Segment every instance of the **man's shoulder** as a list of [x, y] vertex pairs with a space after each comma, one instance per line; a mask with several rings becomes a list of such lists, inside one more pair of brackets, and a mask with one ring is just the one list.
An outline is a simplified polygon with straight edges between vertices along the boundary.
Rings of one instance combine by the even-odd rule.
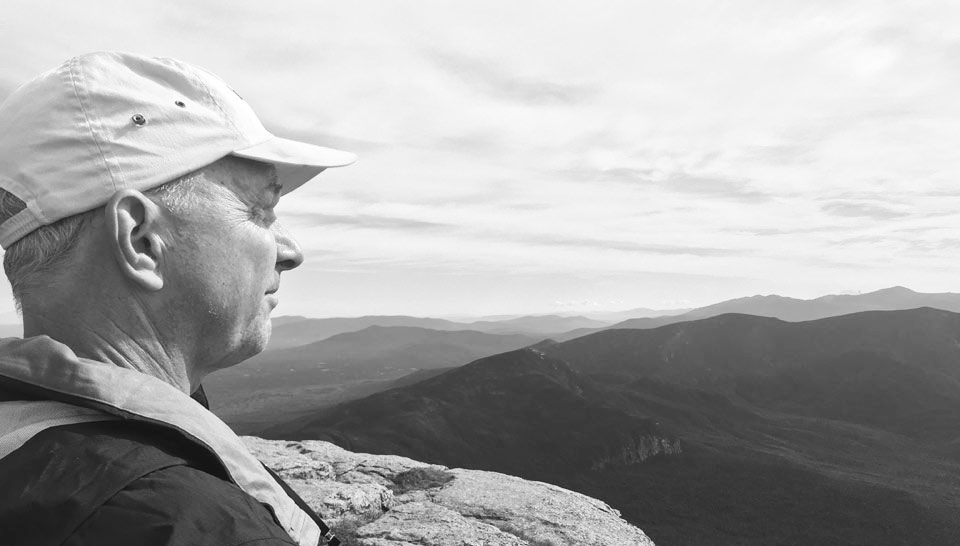
[[137, 544], [252, 544], [290, 544], [289, 538], [275, 522], [266, 508], [227, 480], [225, 471], [212, 454], [172, 429], [125, 421], [109, 421], [57, 427], [45, 430], [0, 461], [0, 535], [14, 538], [15, 544]]
[[63, 545], [70, 546], [96, 545], [101, 546], [151, 545], [218, 546], [275, 546], [295, 544], [275, 522], [265, 507], [233, 485], [196, 468], [180, 465], [157, 470], [135, 480], [97, 509], [71, 536]]

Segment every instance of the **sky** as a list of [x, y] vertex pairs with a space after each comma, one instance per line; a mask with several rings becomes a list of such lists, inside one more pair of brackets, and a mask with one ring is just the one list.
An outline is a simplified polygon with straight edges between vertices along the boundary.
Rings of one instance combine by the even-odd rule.
[[[699, 306], [737, 297], [771, 293], [803, 298], [904, 285], [922, 292], [960, 292], [960, 3], [896, 1], [497, 1], [164, 1], [99, 0], [84, 2], [5, 0], [0, 17], [0, 97], [42, 71], [80, 53], [108, 49], [179, 58], [219, 74], [247, 100], [274, 134], [352, 151], [361, 157], [354, 166], [330, 170], [282, 201], [277, 213], [305, 250], [305, 265], [284, 275], [276, 315], [337, 316], [392, 314], [431, 316], [583, 312], [641, 307], [663, 309]], [[0, 296], [0, 323], [16, 319], [7, 285]]]

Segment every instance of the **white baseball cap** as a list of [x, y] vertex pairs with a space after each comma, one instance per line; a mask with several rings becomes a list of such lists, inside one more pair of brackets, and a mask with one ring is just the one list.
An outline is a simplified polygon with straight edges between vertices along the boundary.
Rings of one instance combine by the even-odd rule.
[[220, 78], [204, 70], [176, 60], [115, 52], [98, 52], [76, 57], [26, 83], [0, 104], [0, 187], [25, 202], [26, 208], [0, 225], [0, 244], [4, 249], [40, 226], [104, 205], [119, 189], [149, 190], [230, 155], [275, 164], [283, 193], [289, 193], [327, 168], [348, 165], [357, 159], [351, 153], [276, 137], [265, 129], [249, 105]]

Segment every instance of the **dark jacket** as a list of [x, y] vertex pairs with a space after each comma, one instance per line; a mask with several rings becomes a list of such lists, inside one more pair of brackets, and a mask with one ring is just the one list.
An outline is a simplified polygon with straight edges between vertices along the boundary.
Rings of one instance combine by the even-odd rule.
[[[42, 429], [0, 460], [0, 546], [82, 545], [285, 546], [298, 544], [280, 523], [273, 507], [256, 499], [239, 487], [224, 461], [228, 459], [189, 434], [165, 423], [126, 418], [63, 424]], [[2, 373], [4, 354], [0, 347], [0, 413], [24, 400], [40, 401], [51, 398], [64, 402], [62, 394]], [[325, 534], [327, 527], [285, 483], [270, 472], [283, 491]], [[67, 396], [69, 403], [83, 405], [83, 400]], [[201, 391], [198, 398], [206, 405]], [[328, 544], [323, 538], [317, 544]]]

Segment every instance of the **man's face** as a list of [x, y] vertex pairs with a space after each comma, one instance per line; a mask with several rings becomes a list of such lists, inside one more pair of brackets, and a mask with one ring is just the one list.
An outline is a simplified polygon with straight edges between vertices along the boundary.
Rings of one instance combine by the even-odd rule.
[[167, 314], [169, 320], [181, 320], [204, 351], [197, 356], [203, 369], [197, 371], [203, 374], [238, 363], [264, 349], [270, 337], [270, 312], [276, 305], [281, 272], [298, 266], [302, 261], [301, 250], [295, 241], [279, 224], [273, 211], [281, 195], [275, 168], [268, 164], [228, 157], [204, 169], [203, 179], [192, 183], [190, 204], [173, 213], [174, 234], [164, 254], [170, 260], [165, 268], [164, 289], [174, 296], [172, 307]]

